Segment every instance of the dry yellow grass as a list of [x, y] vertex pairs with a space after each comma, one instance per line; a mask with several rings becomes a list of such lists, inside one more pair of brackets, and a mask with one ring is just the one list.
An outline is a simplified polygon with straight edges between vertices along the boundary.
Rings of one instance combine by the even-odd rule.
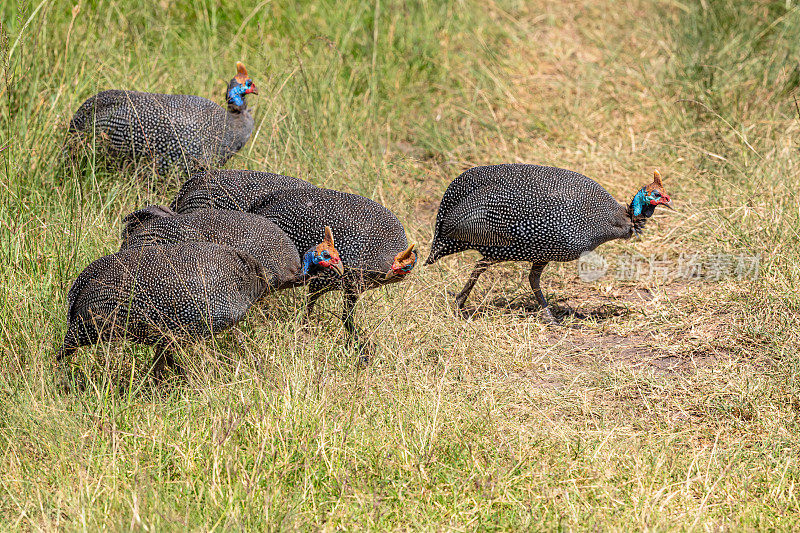
[[[798, 305], [797, 119], [792, 98], [799, 76], [789, 60], [798, 47], [799, 10], [789, 2], [708, 1], [695, 5], [643, 1], [438, 3], [322, 2], [303, 5], [196, 2], [126, 3], [109, 0], [75, 11], [61, 2], [2, 7], [4, 59], [22, 34], [7, 63], [0, 95], [2, 161], [0, 346], [6, 363], [0, 371], [0, 519], [9, 529], [357, 529], [792, 529], [797, 517]], [[525, 265], [496, 266], [480, 281], [469, 303], [478, 310], [469, 321], [455, 318], [447, 291], [460, 289], [476, 256], [467, 253], [415, 271], [406, 282], [366, 294], [358, 307], [358, 323], [379, 348], [373, 364], [359, 372], [337, 319], [338, 295], [325, 298], [311, 327], [300, 328], [303, 291], [275, 296], [240, 326], [240, 335], [224, 335], [180, 353], [190, 372], [187, 381], [151, 391], [144, 386], [150, 349], [118, 345], [83, 351], [76, 365], [90, 375], [87, 391], [63, 396], [56, 385], [51, 356], [65, 329], [63, 303], [70, 282], [90, 260], [116, 249], [121, 217], [141, 204], [168, 201], [178, 183], [146, 185], [92, 163], [76, 172], [57, 167], [62, 128], [84, 97], [109, 86], [219, 97], [227, 65], [242, 57], [261, 90], [253, 141], [227, 165], [280, 172], [377, 199], [395, 211], [426, 256], [438, 201], [450, 180], [471, 165], [525, 161], [571, 168], [592, 177], [624, 202], [660, 168], [678, 211], [655, 215], [641, 240], [607, 244], [599, 250], [609, 261], [636, 253], [677, 263], [691, 253], [760, 256], [758, 279], [614, 279], [583, 283], [574, 264], [549, 266], [542, 281], [552, 303], [590, 315], [553, 329], [541, 323], [528, 290]]]

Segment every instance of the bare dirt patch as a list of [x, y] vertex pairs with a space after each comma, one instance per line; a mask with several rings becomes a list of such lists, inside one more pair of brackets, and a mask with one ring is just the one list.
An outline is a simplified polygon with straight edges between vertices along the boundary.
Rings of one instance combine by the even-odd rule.
[[[645, 371], [661, 377], [685, 377], [704, 367], [712, 366], [720, 360], [729, 358], [731, 353], [719, 336], [731, 319], [726, 313], [702, 314], [686, 313], [684, 317], [666, 325], [654, 326], [650, 316], [664, 312], [666, 295], [680, 312], [685, 302], [693, 299], [693, 291], [709, 290], [701, 285], [676, 282], [655, 288], [631, 285], [599, 286], [568, 282], [568, 297], [562, 298], [550, 295], [551, 310], [561, 323], [546, 328], [540, 337], [542, 343], [535, 350], [549, 355], [546, 369], [524, 370], [509, 375], [509, 379], [527, 379], [532, 386], [556, 389], [580, 373], [614, 370]], [[489, 320], [506, 314], [536, 318], [541, 311], [529, 290], [508, 294], [500, 291], [498, 286], [517, 277], [509, 272], [498, 272], [495, 276], [497, 284], [474, 295], [474, 305], [468, 309], [473, 320]]]

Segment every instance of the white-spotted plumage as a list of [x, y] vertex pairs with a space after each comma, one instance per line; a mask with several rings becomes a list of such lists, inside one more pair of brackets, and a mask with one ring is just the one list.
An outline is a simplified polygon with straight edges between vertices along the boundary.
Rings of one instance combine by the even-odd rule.
[[[247, 142], [255, 125], [243, 94], [240, 105], [227, 104], [227, 109], [207, 99], [198, 96], [163, 94], [124, 90], [105, 90], [87, 99], [71, 119], [69, 130], [83, 137], [88, 144], [99, 148], [114, 160], [152, 165], [158, 175], [165, 175], [174, 169], [181, 173], [190, 174], [199, 170], [220, 167]], [[233, 78], [227, 89], [240, 85], [241, 79]]]
[[105, 340], [121, 338], [144, 344], [168, 345], [175, 339], [192, 339], [204, 337], [231, 327], [244, 317], [248, 309], [263, 293], [266, 288], [264, 269], [252, 256], [229, 247], [209, 243], [192, 242], [187, 243], [129, 248], [101, 258], [88, 265], [75, 280], [68, 294], [68, 329], [57, 359], [70, 355], [79, 347]]
[[[631, 237], [639, 231], [653, 211], [653, 205], [648, 205], [641, 216], [633, 216], [631, 207], [619, 203], [595, 181], [574, 171], [552, 167], [518, 164], [504, 164], [469, 169], [456, 178], [447, 188], [438, 211], [433, 242], [426, 264], [431, 264], [445, 256], [467, 250], [476, 250], [483, 255], [463, 290], [455, 299], [461, 308], [478, 278], [491, 264], [504, 261], [527, 261], [532, 263], [530, 282], [540, 304], [546, 309], [547, 304], [541, 292], [539, 281], [544, 266], [551, 261], [571, 261], [609, 240]], [[656, 173], [658, 184], [661, 176]]]
[[325, 226], [331, 228], [344, 269], [342, 278], [323, 272], [311, 279], [309, 289], [311, 295], [308, 310], [309, 314], [317, 298], [325, 292], [342, 288], [345, 294], [343, 318], [352, 342], [358, 338], [352, 315], [355, 304], [363, 291], [386, 284], [401, 281], [412, 268], [416, 257], [415, 252], [403, 271], [393, 269], [395, 260], [408, 246], [405, 230], [395, 215], [384, 206], [362, 196], [312, 186], [294, 178], [272, 175], [260, 183], [256, 183], [249, 187], [222, 187], [218, 189], [203, 187], [202, 201], [196, 203], [186, 199], [190, 196], [182, 191], [173, 206], [179, 211], [190, 205], [207, 205], [209, 189], [213, 206], [240, 207], [273, 221], [291, 238], [300, 254], [319, 242]]
[[533, 165], [510, 164], [471, 168], [451, 183], [443, 197], [437, 216], [435, 233], [431, 253], [426, 263], [430, 264], [442, 257], [468, 249], [477, 250], [487, 258], [496, 260], [542, 262], [576, 260], [583, 252], [591, 250], [609, 240], [630, 236], [633, 227], [626, 207], [617, 202], [608, 192], [590, 178], [569, 170]]
[[293, 242], [283, 230], [266, 218], [246, 212], [221, 209], [203, 209], [180, 215], [165, 206], [149, 206], [129, 214], [123, 219], [122, 244], [121, 249], [136, 248], [144, 246], [174, 244], [186, 242], [205, 242], [227, 246], [251, 255], [260, 263], [264, 270], [268, 290], [278, 290], [300, 283], [301, 269], [301, 258]]
[[199, 209], [209, 208], [250, 211], [253, 204], [270, 194], [284, 189], [313, 188], [311, 183], [298, 178], [259, 171], [224, 169], [197, 173], [184, 183], [170, 207], [178, 213], [185, 213]]
[[252, 211], [273, 221], [291, 237], [298, 249], [303, 249], [318, 238], [324, 226], [331, 227], [344, 268], [344, 274], [340, 280], [320, 275], [311, 280], [309, 287], [310, 298], [307, 313], [311, 314], [316, 299], [324, 293], [341, 287], [344, 294], [342, 319], [349, 334], [348, 340], [360, 344], [353, 316], [355, 304], [363, 291], [402, 280], [406, 272], [398, 276], [391, 275], [394, 258], [408, 247], [405, 230], [395, 215], [384, 206], [362, 196], [321, 188], [306, 188], [281, 191], [265, 197], [252, 207]]

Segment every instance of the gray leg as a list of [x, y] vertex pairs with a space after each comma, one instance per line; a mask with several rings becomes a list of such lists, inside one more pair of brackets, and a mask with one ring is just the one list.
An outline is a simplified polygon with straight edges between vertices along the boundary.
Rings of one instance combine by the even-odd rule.
[[302, 324], [307, 324], [310, 322], [310, 318], [313, 312], [316, 303], [323, 293], [320, 291], [316, 292], [309, 292], [305, 313], [302, 320]]
[[169, 366], [178, 374], [183, 374], [183, 369], [175, 362], [170, 342], [161, 342], [156, 345], [153, 366], [153, 377], [157, 382], [161, 382], [163, 379], [163, 374], [166, 367]]
[[354, 309], [359, 295], [346, 289], [343, 296], [343, 306], [342, 319], [345, 329], [348, 334], [349, 338], [348, 342], [357, 341], [358, 339], [358, 333], [354, 321]]
[[73, 354], [78, 350], [73, 347], [67, 347], [66, 344], [60, 348], [56, 354], [56, 362], [61, 363], [65, 359], [71, 358]]
[[[68, 363], [72, 356], [77, 350], [76, 348], [63, 345], [56, 354], [56, 366], [59, 386], [63, 392], [68, 392], [72, 390], [72, 386], [73, 384], [70, 378], [70, 372]], [[82, 389], [85, 382], [85, 380], [82, 374], [76, 379], [78, 389]]]
[[478, 279], [490, 266], [499, 261], [490, 260], [485, 258], [478, 261], [477, 262], [466, 284], [460, 293], [456, 296], [455, 301], [460, 312], [464, 313], [464, 304]]
[[541, 289], [540, 282], [541, 275], [548, 262], [544, 263], [534, 263], [531, 268], [529, 276], [529, 282], [536, 298], [543, 311], [545, 318], [548, 322], [556, 322], [550, 310], [546, 299], [545, 298]]
[[354, 314], [355, 306], [359, 297], [359, 293], [356, 289], [345, 287], [343, 297], [343, 311], [342, 318], [345, 329], [348, 335], [348, 345], [355, 346], [360, 355], [358, 363], [361, 367], [365, 366], [369, 363], [375, 348], [370, 341], [365, 342], [360, 339], [359, 333], [354, 320]]

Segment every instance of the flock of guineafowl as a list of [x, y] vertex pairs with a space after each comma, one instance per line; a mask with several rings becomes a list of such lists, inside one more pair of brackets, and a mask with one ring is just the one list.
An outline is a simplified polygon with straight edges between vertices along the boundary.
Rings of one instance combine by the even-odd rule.
[[[237, 73], [226, 89], [226, 109], [202, 97], [113, 90], [100, 92], [84, 102], [70, 121], [70, 133], [82, 143], [112, 160], [151, 166], [159, 176], [178, 171], [190, 175], [170, 206], [148, 206], [125, 216], [120, 251], [92, 262], [77, 278], [68, 292], [68, 328], [57, 358], [59, 362], [87, 344], [119, 338], [157, 346], [153, 374], [159, 377], [167, 365], [175, 366], [171, 350], [176, 340], [201, 338], [234, 326], [253, 304], [272, 291], [308, 284], [307, 320], [319, 296], [334, 289], [344, 292], [342, 318], [350, 342], [363, 349], [352, 314], [358, 298], [363, 291], [403, 280], [416, 265], [417, 253], [396, 216], [383, 205], [361, 196], [318, 187], [298, 178], [248, 170], [219, 170], [246, 143], [255, 125], [246, 97], [259, 92], [242, 63], [237, 63]], [[652, 182], [639, 190], [628, 205], [620, 204], [594, 180], [573, 171], [536, 165], [505, 164], [468, 169], [448, 186], [438, 211], [428, 265], [445, 256], [467, 250], [477, 250], [482, 256], [456, 300], [460, 312], [480, 275], [496, 262], [530, 261], [530, 284], [547, 320], [554, 321], [540, 287], [541, 273], [549, 261], [572, 261], [606, 241], [638, 235], [658, 204], [672, 207], [657, 171]]]

